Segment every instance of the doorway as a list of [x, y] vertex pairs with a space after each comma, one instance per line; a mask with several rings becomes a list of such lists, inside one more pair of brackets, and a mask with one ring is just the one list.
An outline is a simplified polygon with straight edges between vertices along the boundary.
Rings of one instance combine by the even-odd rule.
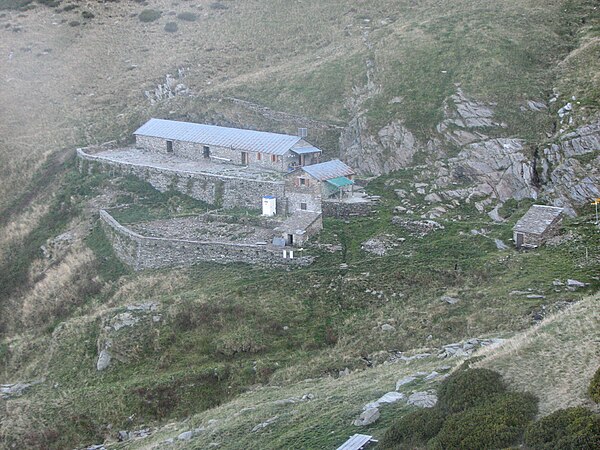
[[246, 152], [241, 152], [241, 164], [244, 165], [248, 165], [248, 153]]
[[209, 158], [210, 156], [210, 150], [209, 146], [204, 146], [203, 149], [203, 157], [205, 158]]
[[167, 140], [166, 143], [166, 149], [167, 153], [172, 153], [173, 151], [173, 141]]
[[294, 244], [294, 235], [292, 234], [288, 234], [287, 244], [290, 246], [293, 246]]
[[516, 233], [516, 246], [517, 248], [521, 248], [523, 244], [524, 238], [524, 237], [523, 233]]

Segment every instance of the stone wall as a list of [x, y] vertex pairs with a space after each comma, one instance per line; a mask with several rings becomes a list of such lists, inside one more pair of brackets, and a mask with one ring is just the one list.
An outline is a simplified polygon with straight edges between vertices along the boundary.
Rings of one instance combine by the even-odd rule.
[[281, 249], [270, 245], [237, 244], [231, 243], [194, 241], [187, 240], [147, 237], [136, 233], [118, 223], [107, 211], [101, 210], [100, 215], [102, 225], [119, 259], [137, 271], [147, 269], [157, 269], [169, 267], [186, 267], [202, 262], [214, 262], [223, 264], [238, 262], [268, 266], [298, 266], [309, 265], [312, 261], [312, 257], [304, 257], [291, 260], [283, 258]]
[[327, 201], [323, 201], [322, 206], [322, 212], [325, 217], [344, 218], [360, 216], [369, 216], [373, 214], [374, 208], [374, 204], [369, 202], [351, 203], [346, 203], [333, 200], [329, 200]]
[[[246, 151], [248, 160], [247, 165], [260, 167], [275, 170], [279, 172], [285, 172], [287, 169], [287, 156], [276, 156], [273, 162], [270, 154], [262, 153], [259, 160], [257, 152]], [[173, 144], [173, 154], [180, 157], [195, 161], [200, 161], [204, 159], [204, 144], [176, 140], [172, 140]], [[232, 148], [213, 145], [208, 145], [210, 152], [210, 157], [220, 163], [229, 163], [237, 165], [242, 165], [242, 150]], [[136, 138], [136, 147], [162, 154], [167, 154], [167, 139], [137, 135]]]
[[162, 192], [169, 190], [176, 190], [206, 203], [227, 209], [238, 208], [262, 210], [262, 196], [267, 195], [275, 196], [277, 200], [277, 214], [285, 214], [287, 210], [287, 204], [285, 200], [285, 186], [283, 182], [262, 181], [242, 178], [199, 173], [185, 173], [167, 169], [162, 169], [128, 163], [120, 163], [103, 159], [87, 153], [82, 149], [77, 149], [78, 157], [82, 160], [86, 160], [107, 168], [111, 171], [116, 171], [124, 175], [130, 174], [150, 183], [153, 187]]

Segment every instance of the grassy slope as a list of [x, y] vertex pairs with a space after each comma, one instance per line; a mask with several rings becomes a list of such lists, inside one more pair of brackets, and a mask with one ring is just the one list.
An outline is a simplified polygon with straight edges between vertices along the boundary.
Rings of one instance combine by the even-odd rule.
[[[102, 277], [99, 291], [85, 289], [95, 278], [82, 259], [74, 272], [66, 271], [67, 259], [41, 277], [38, 244], [65, 229], [64, 217], [48, 226], [47, 219], [56, 219], [63, 194], [79, 208], [89, 199], [73, 185], [53, 183], [38, 196], [15, 207], [10, 230], [22, 225], [9, 244], [28, 248], [18, 272], [39, 289], [11, 296], [10, 312], [31, 322], [0, 343], [2, 383], [47, 376], [47, 382], [11, 404], [10, 415], [3, 419], [2, 438], [31, 446], [46, 442], [56, 448], [100, 441], [119, 427], [131, 429], [156, 421], [175, 420], [233, 398], [253, 383], [290, 384], [292, 393], [303, 391], [299, 380], [334, 373], [346, 367], [364, 369], [363, 357], [384, 350], [436, 346], [475, 335], [512, 333], [529, 327], [529, 313], [556, 300], [580, 300], [582, 293], [554, 292], [552, 279], [571, 277], [595, 283], [590, 290], [598, 289], [597, 262], [585, 261], [585, 247], [598, 248], [598, 236], [583, 218], [566, 224], [581, 240], [530, 253], [498, 252], [491, 239], [469, 234], [471, 229], [490, 228], [489, 237], [509, 238], [511, 225], [528, 205], [523, 203], [505, 225], [493, 225], [466, 206], [460, 220], [444, 222], [445, 230], [418, 240], [389, 224], [394, 195], [381, 179], [371, 188], [386, 199], [377, 217], [349, 222], [329, 220], [321, 242], [343, 243], [344, 251], [335, 254], [321, 253], [317, 265], [302, 271], [268, 273], [258, 268], [201, 266], [191, 270], [124, 275], [98, 230], [86, 241], [96, 254], [93, 267]], [[591, 21], [581, 24], [591, 1], [418, 2], [340, 2], [228, 1], [229, 10], [214, 10], [203, 1], [200, 23], [181, 23], [177, 35], [162, 31], [170, 16], [142, 25], [134, 15], [144, 7], [133, 2], [84, 3], [97, 17], [74, 28], [66, 22], [80, 18], [80, 11], [60, 12], [39, 8], [24, 14], [0, 17], [0, 23], [22, 24], [23, 32], [3, 31], [0, 47], [3, 56], [14, 50], [13, 60], [0, 66], [0, 75], [12, 84], [0, 92], [5, 108], [0, 109], [0, 206], [10, 205], [48, 154], [79, 144], [124, 137], [147, 115], [226, 121], [272, 129], [274, 124], [214, 100], [230, 94], [341, 125], [349, 117], [342, 98], [365, 81], [365, 59], [375, 60], [375, 79], [383, 92], [366, 105], [373, 125], [400, 117], [423, 136], [438, 119], [442, 99], [461, 81], [466, 92], [497, 102], [513, 133], [535, 136], [544, 129], [547, 120], [512, 114], [524, 98], [544, 98], [556, 80], [563, 92], [577, 93], [592, 110], [597, 107], [596, 74], [587, 69], [597, 53], [597, 30]], [[131, 335], [124, 341], [133, 347], [129, 360], [100, 375], [94, 369], [100, 319], [128, 304], [151, 300], [160, 301], [167, 323], [151, 330], [159, 335]], [[330, 429], [314, 425], [311, 444], [333, 446], [353, 430], [347, 422], [361, 407], [356, 402], [349, 413], [319, 402], [298, 407], [332, 423]], [[150, 107], [142, 95], [176, 67], [188, 67], [186, 82], [199, 97], [182, 99]], [[408, 239], [397, 251], [380, 259], [361, 252], [360, 242], [383, 231]], [[302, 424], [263, 435], [264, 442], [306, 442]], [[247, 439], [246, 430], [276, 410], [268, 409], [222, 432], [231, 441]], [[341, 402], [353, 395], [369, 401], [392, 385], [392, 371], [375, 392], [346, 392], [346, 386], [361, 391], [361, 384], [340, 385]], [[192, 8], [191, 4], [152, 0], [149, 7], [180, 12]], [[530, 288], [547, 295], [543, 300], [511, 296], [510, 291]], [[321, 395], [336, 388], [332, 379], [310, 385]], [[44, 314], [25, 314], [22, 307], [42, 301]], [[447, 293], [462, 298], [459, 304], [450, 307], [437, 299]], [[383, 333], [375, 328], [384, 321], [394, 323], [395, 333]], [[415, 174], [407, 171], [394, 175], [404, 186]], [[363, 43], [364, 26], [370, 26], [371, 51]], [[231, 355], [231, 349], [249, 344], [254, 350]], [[368, 383], [372, 372], [358, 372], [354, 377]], [[397, 94], [406, 98], [400, 106], [387, 104]], [[248, 397], [242, 397], [223, 411], [236, 410]], [[552, 65], [570, 52], [570, 57], [555, 72]], [[335, 139], [327, 135], [327, 150], [335, 154]], [[63, 288], [72, 304], [60, 304]], [[341, 261], [350, 264], [349, 272], [338, 270]], [[54, 188], [59, 190], [58, 202], [51, 201]], [[384, 291], [381, 299], [365, 290]], [[148, 214], [143, 204], [134, 213]], [[573, 50], [579, 38], [586, 45]]]
[[597, 368], [600, 357], [600, 348], [598, 344], [600, 337], [600, 317], [598, 308], [600, 296], [596, 295], [585, 299], [567, 310], [550, 317], [539, 325], [512, 339], [500, 349], [489, 353], [485, 359], [476, 366], [494, 369], [503, 374], [504, 378], [515, 390], [532, 392], [540, 398], [540, 414], [546, 415], [558, 409], [582, 405], [593, 405], [587, 394], [590, 381]]

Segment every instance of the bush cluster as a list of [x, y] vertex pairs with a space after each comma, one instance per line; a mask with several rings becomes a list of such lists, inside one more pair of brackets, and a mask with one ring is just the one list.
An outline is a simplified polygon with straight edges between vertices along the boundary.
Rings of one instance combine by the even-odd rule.
[[438, 402], [434, 408], [414, 412], [399, 419], [389, 428], [381, 442], [382, 448], [395, 449], [407, 448], [458, 449], [487, 449], [508, 447], [518, 442], [526, 428], [537, 412], [537, 399], [529, 394], [507, 392], [506, 387], [499, 373], [486, 369], [471, 369], [453, 374], [441, 384], [438, 394]]
[[560, 449], [565, 450], [590, 450], [600, 448], [600, 416], [583, 407], [573, 407], [557, 411], [542, 419], [529, 425], [526, 432], [525, 439], [526, 446], [533, 449], [546, 450]]
[[[508, 392], [499, 373], [485, 369], [470, 369], [457, 372], [449, 377], [441, 384], [438, 394], [438, 402], [434, 408], [414, 412], [398, 419], [387, 431], [380, 445], [385, 449], [406, 449], [425, 448], [435, 450], [479, 449], [483, 450], [505, 448], [521, 444], [524, 436], [525, 447], [529, 449], [542, 450], [588, 450], [600, 448], [600, 416], [583, 407], [570, 408], [558, 411], [536, 422], [533, 421], [537, 411], [537, 398], [531, 394]], [[600, 369], [592, 379], [589, 390], [591, 396], [596, 402], [600, 394]]]

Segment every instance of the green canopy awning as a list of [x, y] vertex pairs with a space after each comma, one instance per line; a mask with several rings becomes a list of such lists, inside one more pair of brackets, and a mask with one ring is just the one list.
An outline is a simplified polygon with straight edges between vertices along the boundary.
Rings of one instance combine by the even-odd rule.
[[354, 182], [346, 177], [342, 176], [343, 177], [338, 177], [327, 180], [327, 182], [338, 188], [354, 184]]

